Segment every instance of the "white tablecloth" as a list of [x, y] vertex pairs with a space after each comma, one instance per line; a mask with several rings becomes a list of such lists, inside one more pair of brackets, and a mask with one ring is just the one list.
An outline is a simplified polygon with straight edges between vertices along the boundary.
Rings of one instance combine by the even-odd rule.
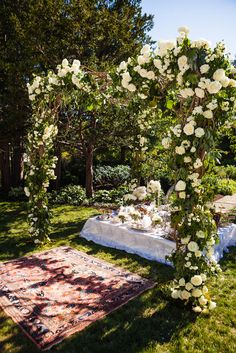
[[[128, 225], [114, 224], [108, 221], [102, 221], [98, 220], [94, 217], [87, 220], [82, 230], [81, 235], [84, 238], [95, 243], [110, 247], [117, 249], [123, 250], [129, 253], [136, 254], [147, 259], [156, 261], [170, 265], [170, 262], [166, 261], [166, 256], [171, 254], [175, 247], [175, 243], [160, 236], [153, 233], [136, 231], [126, 226]], [[215, 248], [215, 253], [214, 255], [217, 262], [223, 255], [223, 251], [227, 251], [227, 246], [236, 246], [236, 225], [234, 224], [227, 227], [219, 229], [220, 243]]]

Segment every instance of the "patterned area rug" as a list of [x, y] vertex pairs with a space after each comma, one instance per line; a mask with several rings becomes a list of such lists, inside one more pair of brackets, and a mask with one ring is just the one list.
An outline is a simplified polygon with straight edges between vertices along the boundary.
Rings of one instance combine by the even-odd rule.
[[103, 261], [68, 247], [59, 247], [54, 249], [3, 263], [0, 263], [0, 304], [3, 309], [24, 331], [32, 341], [36, 343], [38, 347], [44, 350], [59, 342], [69, 335], [86, 327], [124, 304], [147, 289], [153, 287], [155, 283]]

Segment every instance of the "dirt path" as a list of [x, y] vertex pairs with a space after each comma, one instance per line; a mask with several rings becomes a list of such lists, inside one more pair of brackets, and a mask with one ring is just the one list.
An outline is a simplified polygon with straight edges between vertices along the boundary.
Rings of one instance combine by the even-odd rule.
[[236, 210], [236, 194], [235, 194], [231, 196], [225, 196], [221, 198], [214, 202], [215, 207], [217, 212], [221, 212], [226, 213], [235, 208]]

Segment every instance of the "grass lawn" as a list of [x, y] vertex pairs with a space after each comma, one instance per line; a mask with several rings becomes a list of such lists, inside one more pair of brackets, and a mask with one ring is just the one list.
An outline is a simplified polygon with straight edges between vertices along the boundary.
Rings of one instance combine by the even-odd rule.
[[[221, 262], [223, 273], [221, 277], [213, 280], [209, 286], [217, 303], [217, 309], [209, 316], [197, 316], [192, 312], [165, 297], [163, 290], [173, 275], [173, 270], [167, 266], [116, 250], [99, 246], [80, 238], [79, 233], [86, 219], [98, 212], [94, 208], [63, 206], [53, 207], [53, 225], [51, 237], [52, 241], [45, 246], [35, 246], [28, 237], [26, 219], [26, 203], [11, 203], [1, 202], [0, 207], [0, 261], [5, 261], [45, 249], [62, 245], [69, 245], [97, 257], [149, 278], [156, 280], [158, 285], [101, 320], [93, 324], [85, 330], [71, 336], [52, 348], [49, 352], [68, 353], [236, 353], [236, 324], [235, 310], [236, 306], [235, 287], [236, 266], [235, 261], [236, 249], [232, 248]], [[4, 312], [0, 310], [0, 353], [35, 353], [40, 352]]]

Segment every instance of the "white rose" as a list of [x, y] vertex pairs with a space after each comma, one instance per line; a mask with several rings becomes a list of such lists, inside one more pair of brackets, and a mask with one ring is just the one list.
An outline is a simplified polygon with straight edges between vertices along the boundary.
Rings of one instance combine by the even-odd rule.
[[220, 82], [218, 81], [215, 81], [211, 82], [211, 83], [207, 85], [207, 89], [210, 94], [215, 94], [219, 92], [222, 86]]
[[176, 43], [172, 41], [160, 41], [158, 44], [159, 50], [158, 48], [158, 52], [161, 57], [167, 54], [168, 50], [174, 49], [176, 45]]
[[146, 78], [148, 71], [145, 69], [140, 69], [138, 72], [140, 76]]
[[182, 286], [186, 285], [185, 284], [185, 279], [183, 278], [182, 277], [179, 281], [179, 285]]
[[187, 236], [189, 237], [181, 238], [181, 242], [182, 244], [186, 244], [189, 243], [190, 237], [191, 236]]
[[193, 146], [190, 150], [190, 152], [195, 153], [196, 152], [196, 148], [194, 147]]
[[194, 166], [195, 170], [196, 169], [200, 168], [203, 164], [201, 160], [198, 158], [197, 158], [193, 166]]
[[146, 61], [145, 57], [143, 55], [139, 55], [137, 59], [139, 65], [143, 65]]
[[80, 60], [74, 59], [72, 65], [72, 66], [76, 66], [80, 67], [81, 63]]
[[205, 64], [200, 67], [200, 72], [203, 74], [208, 72], [210, 67], [208, 64]]
[[63, 59], [62, 64], [63, 67], [67, 67], [69, 64], [68, 60], [67, 59]]
[[186, 197], [186, 193], [184, 192], [179, 192], [179, 198], [181, 199], [185, 199]]
[[201, 296], [202, 295], [202, 291], [200, 289], [196, 288], [192, 290], [192, 296], [197, 298]]
[[223, 87], [225, 88], [229, 85], [230, 81], [231, 80], [227, 77], [225, 77], [220, 81]]
[[202, 310], [200, 306], [195, 306], [197, 307], [193, 307], [193, 311], [197, 313], [200, 313]]
[[201, 138], [205, 133], [204, 129], [199, 127], [199, 129], [198, 127], [195, 131], [195, 136], [199, 138]]
[[184, 127], [184, 128], [183, 130], [186, 135], [192, 135], [194, 132], [194, 128], [193, 124], [189, 123], [187, 123]]
[[149, 54], [151, 50], [151, 49], [150, 45], [146, 44], [146, 46], [145, 44], [141, 50], [141, 54]]
[[180, 291], [176, 290], [173, 290], [171, 294], [171, 297], [174, 299], [178, 299], [179, 297]]
[[154, 59], [154, 61], [153, 62], [155, 67], [160, 70], [161, 68], [162, 70], [162, 63], [160, 59]]
[[129, 82], [125, 80], [122, 79], [121, 83], [122, 87], [126, 88], [126, 90], [129, 84]]
[[153, 71], [148, 71], [146, 77], [147, 78], [150, 80], [154, 80], [155, 79], [155, 75]]
[[207, 293], [208, 293], [208, 288], [205, 286], [203, 286], [202, 291], [204, 295]]
[[178, 28], [178, 32], [181, 34], [183, 34], [188, 35], [189, 31], [189, 28], [186, 26], [182, 26]]
[[194, 47], [200, 48], [204, 47], [205, 48], [209, 48], [211, 45], [212, 44], [208, 41], [204, 39], [202, 39], [198, 40], [192, 41], [191, 46]]
[[207, 277], [204, 273], [202, 274], [200, 274], [200, 275], [202, 279], [202, 281], [206, 281]]
[[187, 246], [189, 250], [189, 251], [193, 252], [197, 252], [195, 251], [199, 250], [199, 248], [197, 243], [193, 241], [190, 241]]
[[203, 116], [208, 119], [212, 119], [213, 118], [213, 114], [212, 110], [207, 110], [203, 112]]
[[31, 94], [30, 96], [29, 94], [29, 99], [30, 101], [34, 101], [36, 96], [35, 94]]
[[175, 148], [175, 152], [180, 155], [182, 155], [186, 152], [184, 147], [182, 146], [178, 146]]
[[200, 88], [195, 88], [195, 92], [197, 97], [202, 98], [204, 98], [205, 94], [204, 90]]
[[184, 140], [181, 142], [182, 143], [180, 144], [186, 148], [190, 147], [190, 141], [186, 140]]
[[24, 191], [26, 196], [29, 197], [30, 196], [30, 192], [28, 187], [24, 187]]
[[161, 191], [161, 186], [160, 181], [156, 180], [151, 180], [147, 185], [147, 187], [148, 191], [153, 193]]
[[202, 284], [202, 277], [200, 275], [196, 275], [191, 278], [191, 282], [194, 286], [198, 286]]
[[186, 163], [190, 163], [192, 161], [191, 157], [187, 157], [189, 156], [185, 157], [184, 158], [184, 162]]
[[136, 86], [133, 84], [129, 84], [128, 83], [127, 88], [130, 92], [135, 92], [136, 90]]
[[191, 295], [187, 290], [183, 290], [180, 295], [181, 297], [181, 299], [186, 300], [188, 300], [189, 299]]
[[208, 300], [203, 296], [202, 295], [199, 299], [200, 306], [201, 305], [203, 306], [206, 305]]
[[216, 302], [212, 301], [210, 301], [209, 304], [209, 310], [212, 310], [216, 308]]
[[129, 72], [126, 72], [122, 74], [122, 80], [127, 81], [125, 82], [130, 82], [132, 79]]
[[124, 61], [122, 61], [119, 66], [118, 68], [118, 72], [122, 70], [126, 70], [127, 68], [127, 63]]
[[183, 83], [183, 75], [182, 74], [184, 73], [181, 72], [177, 74], [177, 83], [181, 86]]
[[201, 257], [202, 254], [201, 251], [200, 252], [199, 250], [195, 252], [195, 256], [197, 257]]
[[216, 81], [222, 81], [220, 80], [224, 79], [225, 75], [225, 73], [224, 69], [218, 69], [214, 72], [213, 77], [213, 79]]
[[196, 236], [199, 238], [205, 238], [205, 234], [204, 231], [200, 230], [196, 232]]
[[192, 290], [193, 286], [192, 283], [188, 282], [189, 283], [186, 283], [185, 287], [188, 291]]
[[190, 88], [186, 88], [181, 90], [180, 89], [180, 94], [183, 98], [187, 98], [192, 96], [194, 95], [194, 91]]
[[184, 191], [186, 188], [186, 183], [184, 181], [180, 180], [176, 183], [175, 188], [175, 190], [178, 191]]
[[232, 79], [230, 79], [229, 84], [231, 87], [235, 88], [236, 86], [236, 80]]
[[162, 140], [162, 144], [165, 149], [168, 149], [170, 146], [172, 140], [170, 139], [172, 138], [166, 137], [168, 138], [163, 138]]
[[186, 65], [188, 61], [186, 56], [182, 55], [184, 56], [179, 57], [178, 60], [178, 65], [180, 69], [180, 70]]
[[201, 105], [196, 107], [193, 109], [192, 115], [193, 114], [202, 114], [203, 110]]

